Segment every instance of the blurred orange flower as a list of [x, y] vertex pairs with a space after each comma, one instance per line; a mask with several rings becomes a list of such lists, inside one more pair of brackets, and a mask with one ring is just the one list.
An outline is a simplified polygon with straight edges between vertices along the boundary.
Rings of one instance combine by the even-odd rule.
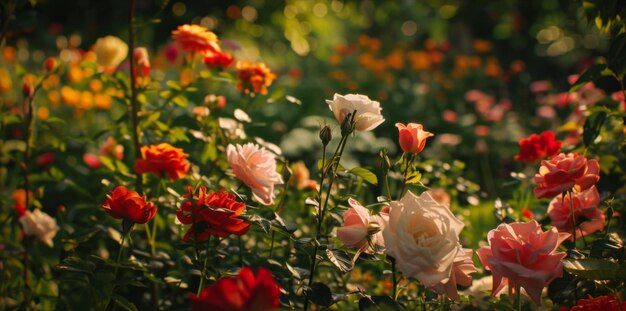
[[267, 87], [271, 85], [276, 78], [276, 75], [263, 63], [237, 62], [236, 66], [238, 82], [237, 87], [238, 90], [247, 94], [250, 93], [254, 93], [267, 94]]
[[172, 31], [172, 38], [177, 42], [181, 49], [192, 52], [219, 52], [220, 48], [218, 44], [218, 40], [217, 35], [206, 28], [202, 26], [198, 25], [185, 24], [185, 25], [178, 26], [177, 30]]
[[190, 167], [190, 163], [185, 159], [190, 156], [182, 151], [184, 149], [176, 148], [167, 143], [162, 143], [157, 145], [143, 146], [141, 147], [142, 159], [137, 159], [135, 165], [135, 171], [140, 174], [151, 172], [159, 176], [164, 172], [168, 174], [171, 180], [179, 179], [186, 175]]

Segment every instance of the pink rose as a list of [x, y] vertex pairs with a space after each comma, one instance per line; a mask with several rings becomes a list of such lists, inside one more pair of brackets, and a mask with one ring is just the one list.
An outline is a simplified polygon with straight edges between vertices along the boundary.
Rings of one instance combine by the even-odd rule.
[[470, 249], [463, 249], [459, 247], [452, 268], [452, 272], [447, 282], [441, 282], [430, 289], [438, 293], [446, 293], [451, 300], [460, 301], [460, 298], [457, 289], [457, 285], [468, 286], [472, 285], [472, 278], [469, 274], [477, 272], [472, 259], [473, 251]]
[[395, 258], [399, 270], [407, 276], [414, 277], [427, 287], [433, 287], [440, 283], [447, 283], [450, 278], [459, 247], [459, 233], [465, 225], [454, 216], [447, 205], [437, 203], [427, 191], [418, 196], [409, 191], [400, 201], [390, 201], [389, 221], [383, 230], [383, 234], [387, 254]]
[[408, 123], [406, 126], [402, 123], [396, 123], [395, 125], [399, 131], [399, 142], [401, 149], [405, 152], [416, 154], [420, 153], [424, 149], [427, 138], [434, 136], [435, 135], [430, 132], [423, 130], [423, 126], [421, 124], [413, 123]]
[[380, 215], [370, 215], [369, 210], [361, 205], [358, 201], [351, 198], [348, 201], [351, 208], [346, 211], [343, 216], [344, 221], [341, 227], [337, 228], [337, 237], [343, 242], [346, 247], [353, 248], [363, 249], [369, 252], [375, 251], [370, 246], [377, 245], [384, 248], [384, 239], [382, 233], [385, 223], [388, 219], [388, 209], [383, 209]]
[[248, 143], [242, 146], [229, 144], [227, 147], [227, 153], [228, 161], [235, 175], [251, 189], [255, 199], [262, 204], [271, 206], [274, 202], [274, 184], [284, 184], [280, 174], [276, 172], [276, 162], [274, 154], [268, 151], [256, 144]]
[[598, 162], [594, 159], [589, 160], [584, 156], [580, 156], [575, 153], [570, 153], [566, 155], [561, 153], [547, 161], [543, 160], [538, 174], [534, 175], [534, 182], [539, 185], [534, 190], [535, 195], [539, 198], [551, 198], [564, 192], [573, 190], [578, 191], [582, 191], [587, 189], [596, 184], [600, 180], [599, 173], [600, 167]]
[[490, 231], [487, 235], [489, 246], [483, 246], [477, 251], [480, 261], [487, 270], [491, 271], [493, 279], [492, 296], [496, 295], [508, 284], [510, 288], [514, 288], [518, 285], [524, 288], [530, 297], [539, 305], [542, 290], [554, 279], [562, 276], [563, 272], [561, 260], [566, 256], [566, 252], [555, 252], [556, 248], [571, 235], [567, 233], [559, 233], [556, 228], [544, 232], [535, 220], [524, 223], [519, 222], [508, 224], [501, 224], [495, 229]]
[[[603, 229], [604, 225], [605, 216], [598, 207], [600, 203], [600, 196], [595, 186], [592, 187], [582, 192], [573, 192], [571, 197], [573, 204], [576, 222], [579, 227], [576, 231], [576, 236], [581, 237]], [[571, 204], [569, 194], [564, 197], [558, 196], [551, 201], [547, 212], [551, 220], [552, 226], [557, 228], [559, 232], [572, 232]], [[580, 222], [580, 217], [584, 217], [585, 221]], [[573, 236], [569, 238], [573, 241]]]

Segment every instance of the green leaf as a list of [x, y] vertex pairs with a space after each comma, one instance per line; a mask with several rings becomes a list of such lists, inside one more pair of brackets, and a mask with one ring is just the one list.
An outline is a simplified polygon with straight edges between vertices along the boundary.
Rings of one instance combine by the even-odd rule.
[[607, 117], [607, 113], [603, 111], [598, 112], [594, 113], [586, 119], [583, 129], [584, 129], [583, 134], [583, 142], [585, 146], [589, 147], [593, 143], [600, 133], [603, 124]]
[[188, 101], [186, 97], [182, 96], [178, 95], [180, 96], [177, 96], [172, 100], [174, 104], [175, 104], [180, 107], [185, 108], [188, 106]]
[[326, 252], [329, 260], [342, 272], [347, 272], [352, 270], [354, 266], [351, 256], [345, 252], [340, 250], [333, 250], [327, 249]]
[[320, 282], [316, 282], [311, 285], [311, 291], [308, 295], [308, 298], [314, 303], [321, 306], [329, 306], [333, 303], [332, 292], [328, 286]]
[[420, 172], [416, 171], [409, 174], [408, 175], [405, 181], [405, 183], [409, 185], [412, 184], [420, 184], [422, 176]]
[[399, 311], [403, 310], [401, 306], [389, 296], [373, 296], [369, 297], [364, 297], [359, 300], [359, 311], [371, 311], [375, 310], [394, 311]]
[[115, 294], [113, 294], [112, 297], [115, 303], [124, 309], [128, 311], [137, 311], [137, 309], [135, 305], [122, 296]]
[[181, 86], [179, 82], [174, 80], [168, 80], [166, 83], [166, 85], [172, 89], [177, 90], [181, 90]]
[[378, 182], [377, 177], [374, 173], [364, 168], [359, 167], [355, 167], [357, 168], [354, 168], [349, 171], [350, 173], [362, 178], [365, 181], [373, 185], [377, 185]]
[[593, 259], [590, 258], [586, 259], [563, 259], [562, 262], [566, 271], [581, 277], [593, 280], [603, 280], [626, 279], [626, 265], [620, 265], [617, 263], [612, 261], [601, 259]]

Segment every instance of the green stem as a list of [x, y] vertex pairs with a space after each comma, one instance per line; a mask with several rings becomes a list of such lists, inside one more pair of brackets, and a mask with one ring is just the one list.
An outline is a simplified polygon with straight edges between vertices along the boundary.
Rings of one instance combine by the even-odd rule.
[[209, 235], [207, 242], [207, 244], [205, 256], [202, 269], [201, 272], [201, 279], [197, 290], [197, 294], [195, 295], [199, 296], [203, 288], [204, 282], [206, 278], [206, 269], [209, 256], [209, 252], [211, 239], [211, 235]]
[[398, 195], [398, 200], [401, 199], [404, 193], [406, 186], [406, 182], [410, 167], [411, 167], [413, 163], [416, 156], [415, 154], [411, 154], [409, 155], [405, 152], [402, 157], [403, 157], [405, 163], [405, 169], [403, 175], [402, 185], [400, 189], [400, 191]]
[[576, 223], [575, 210], [574, 205], [572, 199], [572, 194], [571, 190], [569, 191], [567, 191], [569, 198], [569, 204], [571, 216], [572, 224], [572, 231], [573, 245], [573, 249], [577, 248], [576, 247]]
[[392, 273], [392, 296], [393, 300], [397, 300], [397, 284], [398, 286], [397, 278], [396, 263], [395, 258], [394, 258], [390, 256], [389, 257], [391, 265]]
[[[131, 115], [132, 137], [134, 146], [135, 156], [136, 159], [142, 159], [140, 138], [139, 119], [140, 107], [137, 99], [136, 78], [134, 52], [135, 43], [134, 38], [134, 31], [133, 27], [135, 6], [135, 0], [130, 0], [129, 13], [129, 54], [130, 76], [131, 106]], [[136, 187], [137, 191], [140, 195], [143, 194], [143, 189], [142, 174], [137, 174]]]
[[521, 289], [519, 285], [515, 285], [515, 289], [516, 291], [515, 295], [516, 309], [517, 311], [521, 311], [522, 310], [521, 293]]

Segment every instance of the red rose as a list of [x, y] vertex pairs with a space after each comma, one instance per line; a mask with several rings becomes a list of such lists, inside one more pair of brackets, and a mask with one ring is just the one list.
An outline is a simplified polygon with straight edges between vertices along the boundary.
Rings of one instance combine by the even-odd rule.
[[37, 165], [42, 167], [46, 167], [50, 165], [54, 162], [55, 158], [55, 157], [54, 153], [50, 152], [48, 152], [39, 156], [36, 160]]
[[613, 295], [609, 294], [604, 296], [594, 297], [589, 296], [589, 299], [579, 299], [576, 306], [572, 307], [569, 311], [600, 311], [598, 310], [613, 311], [626, 310], [626, 302], [622, 302], [621, 309], [618, 302]]
[[541, 166], [538, 173], [534, 177], [534, 182], [539, 185], [534, 190], [535, 195], [539, 198], [552, 198], [564, 192], [574, 190], [579, 192], [588, 189], [599, 181], [599, 174], [600, 166], [596, 159], [589, 160], [584, 156], [580, 156], [575, 153], [566, 154], [561, 153], [548, 161], [545, 160], [541, 162]]
[[538, 160], [541, 160], [547, 157], [551, 157], [557, 154], [561, 148], [562, 142], [555, 139], [554, 133], [550, 131], [545, 131], [539, 135], [533, 134], [527, 138], [521, 139], [518, 143], [520, 147], [519, 154], [515, 156], [514, 160], [526, 163], [532, 163]]
[[203, 54], [203, 60], [206, 66], [211, 67], [221, 67], [225, 68], [229, 66], [235, 59], [230, 54], [222, 52], [216, 51], [218, 52], [212, 52], [210, 51]]
[[264, 268], [260, 268], [255, 276], [250, 268], [244, 267], [240, 271], [236, 277], [225, 277], [217, 280], [214, 285], [204, 288], [199, 296], [191, 295], [190, 299], [192, 303], [192, 310], [252, 311], [266, 311], [273, 310], [279, 307], [280, 288], [275, 282], [270, 272]]
[[152, 219], [155, 215], [157, 210], [156, 206], [150, 203], [146, 202], [144, 197], [139, 196], [137, 192], [129, 190], [123, 186], [118, 186], [108, 195], [105, 202], [100, 206], [114, 218], [127, 220], [141, 224], [145, 223]]
[[143, 159], [137, 159], [135, 165], [136, 172], [140, 174], [151, 172], [160, 176], [164, 171], [168, 174], [171, 180], [182, 178], [188, 171], [190, 167], [190, 163], [185, 159], [190, 155], [184, 153], [182, 149], [174, 147], [167, 143], [162, 143], [157, 145], [143, 146], [141, 148]]
[[189, 186], [189, 193], [183, 197], [188, 199], [184, 201], [181, 207], [176, 213], [178, 220], [183, 224], [191, 224], [190, 228], [183, 238], [184, 240], [193, 239], [200, 241], [207, 240], [209, 236], [225, 237], [231, 234], [242, 235], [246, 233], [249, 229], [250, 225], [239, 217], [243, 212], [245, 208], [245, 204], [237, 201], [235, 195], [222, 191], [206, 194], [206, 187], [200, 187], [199, 197], [193, 198], [193, 190]]

